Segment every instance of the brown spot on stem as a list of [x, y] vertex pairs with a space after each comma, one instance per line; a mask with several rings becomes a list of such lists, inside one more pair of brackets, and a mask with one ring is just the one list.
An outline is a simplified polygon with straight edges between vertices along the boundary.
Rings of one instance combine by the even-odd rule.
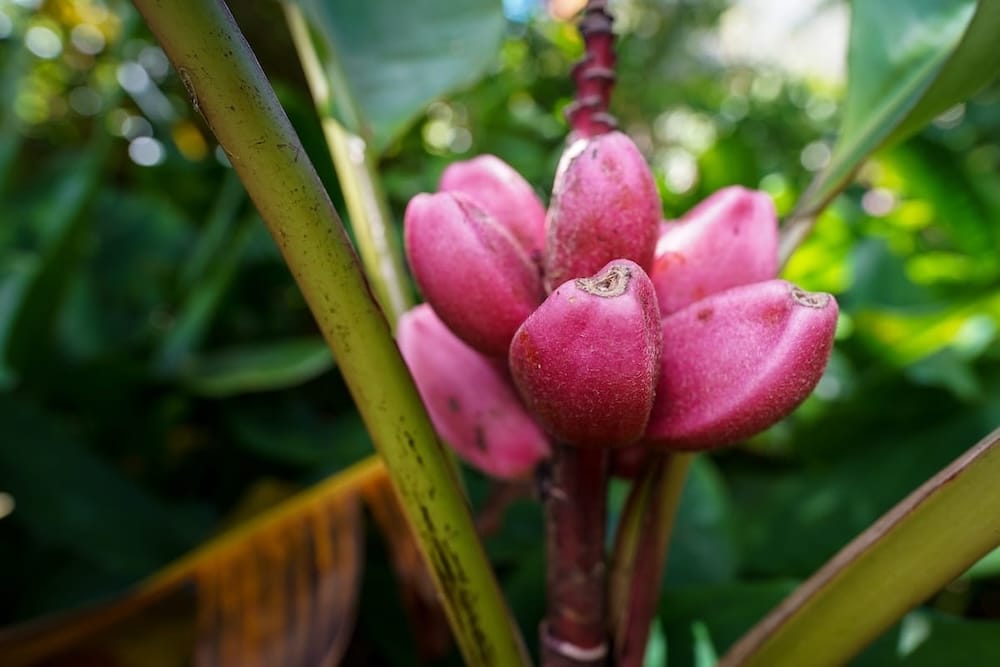
[[711, 308], [706, 308], [699, 310], [696, 316], [698, 320], [702, 322], [706, 322], [712, 318], [714, 314], [714, 310]]

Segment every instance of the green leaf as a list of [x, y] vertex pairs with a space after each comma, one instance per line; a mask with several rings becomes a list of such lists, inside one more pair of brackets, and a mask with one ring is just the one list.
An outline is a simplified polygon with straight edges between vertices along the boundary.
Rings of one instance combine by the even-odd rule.
[[830, 664], [843, 664], [911, 610], [955, 578], [1000, 543], [1000, 488], [995, 484], [1000, 471], [1000, 429], [995, 430], [902, 501], [849, 544], [752, 629], [723, 657], [722, 666], [802, 665], [819, 655]]
[[249, 397], [235, 402], [235, 406], [226, 408], [223, 413], [236, 442], [256, 454], [274, 461], [303, 466], [321, 466], [342, 469], [371, 453], [372, 445], [363, 423], [355, 411], [346, 411], [331, 417], [308, 405], [300, 399], [294, 401], [279, 394]]
[[971, 579], [990, 578], [1000, 576], [1000, 546], [981, 559], [970, 568], [966, 572], [964, 576]]
[[[419, 115], [428, 103], [448, 92], [474, 83], [486, 70], [498, 55], [504, 27], [501, 3], [495, 0], [414, 0], [407, 2], [388, 0], [369, 0], [365, 2], [336, 2], [332, 0], [299, 0], [314, 31], [318, 51], [334, 87], [332, 103], [349, 130], [369, 139], [379, 153]], [[352, 104], [344, 96], [354, 97], [356, 109], [343, 108]], [[345, 84], [339, 92], [338, 84]]]
[[0, 261], [0, 390], [6, 390], [17, 382], [17, 373], [7, 362], [7, 348], [10, 335], [23, 304], [27, 292], [39, 268], [38, 256], [26, 254], [19, 255], [15, 254]]
[[0, 422], [3, 426], [3, 444], [0, 448], [0, 488], [15, 498], [16, 506], [8, 520], [19, 522], [40, 543], [64, 549], [111, 572], [132, 577], [143, 575], [190, 547], [200, 535], [202, 526], [183, 526], [179, 515], [94, 455], [50, 414], [45, 413], [28, 403], [0, 397]]
[[852, 667], [939, 667], [944, 664], [950, 667], [976, 667], [1000, 663], [1000, 645], [996, 640], [1000, 625], [994, 620], [961, 618], [922, 607], [909, 613], [892, 629], [850, 663]]
[[717, 653], [715, 649], [707, 626], [702, 622], [697, 622], [692, 625], [692, 632], [694, 640], [695, 667], [715, 667], [718, 661]]
[[182, 377], [184, 383], [194, 393], [205, 396], [222, 397], [248, 393], [270, 391], [295, 386], [319, 376], [333, 367], [334, 361], [324, 341], [319, 337], [229, 348], [199, 357], [187, 368]]
[[651, 627], [650, 634], [643, 661], [643, 667], [666, 667], [667, 663], [667, 648], [666, 637], [663, 630], [662, 624], [657, 617], [653, 622]]
[[61, 166], [51, 186], [33, 208], [28, 222], [35, 237], [35, 251], [39, 258], [38, 266], [31, 273], [29, 285], [23, 286], [23, 293], [18, 300], [16, 315], [9, 325], [6, 337], [6, 360], [20, 374], [45, 368], [49, 364], [52, 351], [50, 345], [55, 335], [57, 318], [66, 296], [78, 274], [79, 263], [87, 244], [87, 233], [95, 223], [93, 218], [84, 214], [98, 189], [100, 175], [109, 150], [110, 138], [103, 138], [94, 142], [89, 150]]
[[68, 288], [65, 303], [58, 315], [58, 341], [60, 350], [73, 360], [92, 360], [139, 348], [163, 329], [178, 270], [186, 262], [192, 227], [190, 221], [174, 200], [162, 193], [104, 187], [95, 195], [90, 214], [84, 217], [91, 218], [85, 238], [92, 240], [85, 244], [78, 267]]
[[[705, 648], [702, 638], [711, 637], [711, 646], [721, 651], [727, 649], [764, 614], [794, 588], [794, 582], [778, 580], [752, 583], [740, 583], [679, 588], [668, 591], [661, 604], [661, 621], [665, 630], [669, 664], [684, 667], [695, 665], [699, 655]], [[700, 625], [702, 629], [697, 638], [692, 630]]]
[[730, 501], [722, 478], [713, 462], [708, 457], [696, 457], [690, 469], [677, 512], [668, 558], [665, 583], [668, 588], [704, 583], [722, 583], [732, 579], [737, 570], [738, 558], [732, 527]]
[[[999, 412], [991, 405], [970, 413], [941, 391], [914, 391], [901, 382], [878, 384], [859, 392], [855, 399], [841, 411], [836, 410], [797, 437], [807, 444], [810, 456], [821, 458], [788, 470], [760, 471], [734, 471], [729, 475], [736, 525], [742, 539], [744, 568], [757, 574], [808, 577], [840, 548], [930, 476], [964, 451], [966, 444], [996, 424]], [[859, 405], [870, 406], [871, 415], [859, 415]], [[901, 426], [908, 418], [912, 423], [908, 429]]]
[[993, 0], [884, 0], [877, 2], [857, 0], [852, 4], [850, 45], [848, 59], [848, 81], [840, 135], [828, 167], [819, 173], [798, 205], [796, 217], [813, 216], [844, 187], [858, 166], [874, 151], [910, 136], [937, 115], [970, 96], [994, 78], [1000, 69], [1000, 50], [996, 49], [995, 38], [1000, 31], [1000, 2]]

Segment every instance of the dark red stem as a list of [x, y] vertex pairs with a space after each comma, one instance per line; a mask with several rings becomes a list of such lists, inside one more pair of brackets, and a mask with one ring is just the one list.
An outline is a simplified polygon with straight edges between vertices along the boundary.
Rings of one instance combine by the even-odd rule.
[[607, 10], [607, 0], [588, 0], [579, 27], [585, 46], [584, 58], [573, 67], [572, 76], [576, 86], [576, 98], [564, 111], [573, 131], [572, 138], [587, 138], [608, 132], [617, 128], [617, 121], [609, 112], [610, 97], [615, 81], [616, 58], [612, 28], [613, 19]]
[[554, 448], [548, 477], [543, 482], [542, 492], [546, 518], [547, 576], [548, 611], [541, 629], [542, 667], [598, 667], [606, 664], [608, 648], [606, 614], [606, 572], [605, 543], [607, 460], [607, 450], [576, 447], [558, 443]]

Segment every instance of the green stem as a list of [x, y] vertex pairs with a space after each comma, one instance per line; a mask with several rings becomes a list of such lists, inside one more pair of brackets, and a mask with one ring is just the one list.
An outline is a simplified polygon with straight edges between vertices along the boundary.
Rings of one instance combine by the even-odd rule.
[[656, 613], [671, 535], [683, 487], [694, 455], [688, 452], [650, 454], [642, 476], [633, 486], [628, 497], [616, 538], [610, 582], [609, 609], [616, 667], [637, 667], [642, 666], [651, 625]]
[[269, 228], [337, 361], [338, 365], [392, 479], [418, 543], [427, 560], [459, 646], [468, 665], [526, 665], [527, 654], [494, 577], [455, 478], [382, 313], [371, 294], [344, 228], [301, 144], [251, 50], [222, 0], [133, 0], [185, 82], [192, 100], [221, 144]]
[[328, 44], [324, 50], [325, 64], [321, 62], [302, 10], [295, 2], [286, 2], [284, 6], [287, 22], [320, 118], [345, 200], [349, 220], [357, 240], [362, 261], [377, 297], [393, 327], [400, 316], [414, 304], [407, 279], [401, 249], [392, 231], [389, 207], [375, 170], [375, 159], [367, 142], [360, 136], [346, 129], [331, 112], [336, 104], [343, 116], [360, 123], [360, 116], [332, 46]]

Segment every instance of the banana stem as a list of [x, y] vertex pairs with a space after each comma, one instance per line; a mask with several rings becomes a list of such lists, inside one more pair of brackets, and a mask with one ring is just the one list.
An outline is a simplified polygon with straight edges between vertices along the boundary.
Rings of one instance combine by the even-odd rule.
[[431, 572], [465, 662], [474, 665], [526, 665], [530, 660], [494, 577], [454, 473], [440, 445], [408, 371], [393, 340], [388, 323], [370, 291], [350, 241], [306, 153], [251, 50], [222, 0], [133, 0], [177, 70], [194, 103], [221, 144], [266, 223], [338, 363], [342, 375], [390, 475], [419, 546], [431, 567]]
[[651, 625], [658, 606], [667, 553], [676, 514], [687, 473], [694, 456], [687, 452], [649, 454], [643, 476], [633, 485], [628, 498], [616, 538], [611, 577], [610, 611], [616, 667], [637, 667], [642, 666]]
[[541, 629], [542, 663], [545, 667], [595, 667], [605, 664], [608, 644], [605, 612], [606, 572], [604, 539], [606, 519], [607, 451], [603, 449], [586, 449], [558, 442], [554, 447], [548, 477], [543, 480], [542, 494], [546, 519], [547, 579], [548, 613]]
[[[375, 160], [369, 145], [361, 136], [343, 126], [332, 112], [335, 104], [344, 116], [361, 123], [360, 113], [350, 94], [348, 83], [339, 66], [339, 59], [330, 44], [324, 49], [325, 65], [321, 62], [301, 8], [294, 2], [284, 2], [286, 19], [316, 107], [344, 197], [349, 220], [359, 247], [359, 251], [367, 276], [392, 327], [403, 313], [413, 306], [413, 295], [407, 279], [401, 249], [393, 233], [388, 203], [376, 173]], [[332, 87], [328, 82], [328, 77], [335, 80]]]

